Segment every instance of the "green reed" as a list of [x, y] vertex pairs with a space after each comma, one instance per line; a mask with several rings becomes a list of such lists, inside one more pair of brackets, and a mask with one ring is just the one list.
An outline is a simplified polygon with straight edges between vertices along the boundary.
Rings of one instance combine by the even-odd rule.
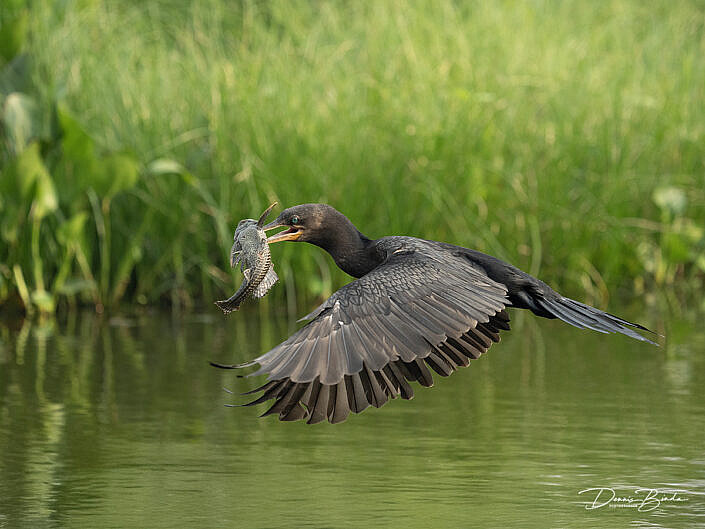
[[[511, 261], [568, 293], [604, 305], [609, 295], [664, 290], [677, 296], [702, 287], [705, 259], [705, 45], [703, 7], [697, 2], [460, 2], [224, 2], [111, 2], [87, 0], [53, 4], [19, 2], [4, 15], [0, 31], [20, 26], [17, 46], [4, 46], [1, 215], [3, 244], [0, 248], [0, 297], [48, 312], [63, 304], [169, 303], [188, 307], [226, 296], [240, 278], [227, 269], [227, 254], [237, 219], [255, 216], [275, 199], [283, 206], [306, 202], [326, 201], [347, 214], [366, 235], [409, 234], [474, 247]], [[285, 244], [272, 249], [283, 284], [272, 295], [309, 299], [327, 294], [346, 279], [321, 252]], [[27, 61], [27, 77], [20, 82], [6, 71], [20, 55]], [[26, 131], [18, 140], [18, 113]], [[10, 182], [30, 178], [30, 186]]]

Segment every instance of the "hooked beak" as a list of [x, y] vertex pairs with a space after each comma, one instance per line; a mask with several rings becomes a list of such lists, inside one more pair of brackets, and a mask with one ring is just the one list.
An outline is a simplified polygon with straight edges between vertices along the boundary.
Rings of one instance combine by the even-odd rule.
[[267, 243], [271, 244], [275, 242], [290, 241], [297, 241], [303, 232], [303, 229], [282, 224], [275, 220], [262, 228], [266, 231], [280, 227], [287, 226], [287, 229], [279, 232], [267, 238]]

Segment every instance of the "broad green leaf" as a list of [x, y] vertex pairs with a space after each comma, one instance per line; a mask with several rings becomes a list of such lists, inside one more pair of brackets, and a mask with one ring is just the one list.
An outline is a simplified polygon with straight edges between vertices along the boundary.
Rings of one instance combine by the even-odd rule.
[[37, 142], [33, 142], [2, 172], [0, 189], [12, 196], [19, 201], [31, 202], [32, 214], [36, 218], [40, 219], [58, 207], [57, 195], [51, 177], [42, 160]]
[[61, 243], [65, 245], [71, 242], [76, 242], [83, 233], [83, 229], [88, 216], [86, 212], [82, 211], [82, 212], [77, 213], [60, 225], [57, 230], [57, 238]]
[[62, 132], [61, 147], [63, 155], [55, 168], [56, 180], [58, 185], [62, 203], [74, 204], [78, 197], [82, 196], [85, 191], [96, 185], [98, 166], [95, 153], [95, 146], [93, 141], [74, 118], [65, 106], [60, 103], [57, 107], [57, 117]]
[[32, 209], [32, 214], [37, 218], [41, 219], [49, 213], [55, 211], [58, 206], [58, 201], [56, 191], [50, 176], [42, 163], [43, 172], [37, 174], [37, 180], [34, 199]]
[[99, 161], [101, 165], [102, 178], [107, 188], [103, 193], [96, 189], [98, 193], [110, 198], [122, 191], [132, 188], [137, 183], [139, 175], [139, 164], [135, 158], [126, 154], [113, 154]]
[[73, 117], [69, 111], [62, 103], [57, 105], [57, 116], [62, 132], [62, 148], [64, 155], [76, 163], [83, 165], [89, 165], [95, 163], [95, 151], [94, 142]]
[[37, 105], [33, 98], [19, 92], [15, 92], [8, 95], [4, 102], [3, 109], [2, 119], [6, 134], [11, 146], [12, 150], [17, 154], [21, 153], [33, 138], [37, 136], [39, 132]]

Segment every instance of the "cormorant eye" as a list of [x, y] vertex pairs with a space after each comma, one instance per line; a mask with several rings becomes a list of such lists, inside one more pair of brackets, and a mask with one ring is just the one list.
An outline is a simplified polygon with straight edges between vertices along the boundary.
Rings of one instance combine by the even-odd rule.
[[296, 225], [300, 224], [301, 219], [300, 218], [298, 215], [296, 215], [291, 218], [290, 222], [292, 225]]

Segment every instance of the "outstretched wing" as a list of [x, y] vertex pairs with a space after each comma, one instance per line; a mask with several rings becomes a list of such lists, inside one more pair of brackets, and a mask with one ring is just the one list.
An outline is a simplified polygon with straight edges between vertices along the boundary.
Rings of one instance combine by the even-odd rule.
[[250, 376], [268, 374], [268, 382], [250, 393], [263, 392], [248, 406], [274, 399], [274, 404], [262, 415], [277, 414], [281, 420], [306, 419], [310, 424], [327, 420], [333, 423], [344, 421], [351, 410], [357, 414], [371, 405], [377, 407], [398, 396], [408, 400], [414, 396], [409, 381], [417, 381], [424, 386], [432, 386], [433, 380], [429, 367], [442, 376], [447, 376], [460, 366], [466, 366], [499, 340], [499, 331], [509, 329], [509, 318], [504, 309], [509, 304], [504, 286], [492, 280], [462, 257], [445, 257], [441, 264], [431, 251], [396, 252], [383, 264], [368, 274], [340, 289], [310, 315], [312, 321], [281, 344], [249, 363], [237, 367], [259, 364], [261, 368]]

